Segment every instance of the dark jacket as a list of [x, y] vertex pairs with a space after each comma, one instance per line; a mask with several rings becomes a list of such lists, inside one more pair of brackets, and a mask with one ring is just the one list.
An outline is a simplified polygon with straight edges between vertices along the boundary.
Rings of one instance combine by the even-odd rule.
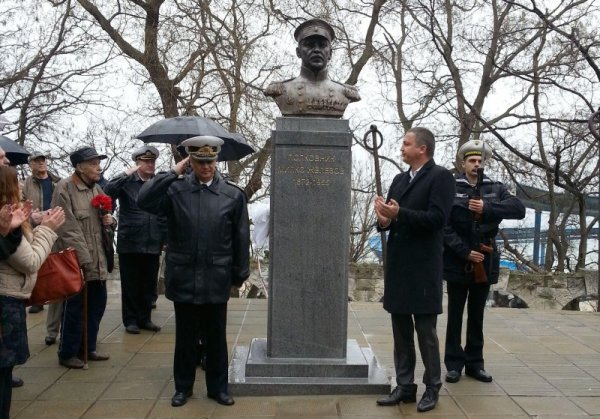
[[217, 174], [209, 187], [200, 185], [193, 172], [183, 176], [177, 176], [172, 172], [158, 174], [141, 188], [138, 198], [139, 207], [149, 212], [166, 216], [168, 225], [165, 281], [166, 289], [166, 297], [175, 302], [199, 304], [215, 304], [228, 302], [231, 284], [239, 286], [249, 277], [249, 223], [245, 193], [241, 189], [225, 181]]
[[19, 245], [21, 241], [22, 237], [22, 231], [20, 227], [10, 232], [10, 233], [5, 236], [0, 236], [0, 261], [8, 258], [11, 254], [15, 252]]
[[139, 177], [138, 172], [128, 175], [124, 173], [110, 180], [104, 188], [106, 194], [119, 201], [119, 224], [117, 238], [117, 253], [160, 254], [166, 239], [166, 219], [140, 209], [137, 204], [137, 198], [140, 190], [145, 182]]
[[394, 314], [438, 314], [442, 312], [442, 273], [443, 229], [450, 212], [454, 195], [454, 179], [449, 171], [430, 160], [418, 171], [411, 183], [409, 171], [398, 175], [394, 178], [386, 200], [395, 199], [400, 207], [398, 218], [390, 223], [387, 247], [386, 270], [384, 280], [384, 310]]
[[503, 219], [523, 219], [525, 215], [525, 207], [518, 198], [510, 194], [502, 183], [493, 181], [485, 176], [480, 190], [484, 204], [484, 210], [477, 229], [475, 228], [473, 214], [468, 208], [469, 197], [473, 196], [474, 188], [463, 173], [456, 181], [456, 194], [449, 221], [444, 231], [444, 279], [448, 281], [467, 283], [473, 281], [473, 274], [464, 272], [471, 250], [477, 250], [479, 243], [492, 244], [494, 249], [493, 254], [485, 254], [484, 266], [487, 274], [489, 283], [494, 284], [498, 282], [500, 256], [494, 239], [498, 233], [499, 225]]

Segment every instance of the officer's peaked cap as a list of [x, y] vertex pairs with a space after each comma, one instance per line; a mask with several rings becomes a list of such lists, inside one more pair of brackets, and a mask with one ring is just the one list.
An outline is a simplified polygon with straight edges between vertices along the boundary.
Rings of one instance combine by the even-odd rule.
[[471, 156], [481, 156], [485, 159], [491, 158], [492, 154], [491, 147], [481, 140], [469, 140], [460, 147], [458, 154], [461, 159], [465, 160]]
[[149, 145], [145, 145], [135, 150], [132, 154], [132, 159], [135, 161], [139, 159], [146, 160], [156, 160], [159, 155], [159, 151], [154, 147]]
[[224, 142], [222, 139], [214, 136], [197, 136], [184, 140], [181, 144], [189, 155], [192, 158], [199, 161], [212, 161], [216, 160]]
[[335, 34], [333, 28], [328, 23], [323, 20], [319, 19], [310, 19], [300, 24], [296, 29], [294, 33], [294, 37], [297, 42], [299, 42], [308, 37], [313, 36], [320, 36], [326, 38], [331, 43], [335, 38]]

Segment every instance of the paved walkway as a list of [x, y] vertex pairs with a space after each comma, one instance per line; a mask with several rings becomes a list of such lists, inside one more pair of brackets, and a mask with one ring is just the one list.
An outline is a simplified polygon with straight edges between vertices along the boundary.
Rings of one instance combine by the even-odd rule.
[[[146, 418], [375, 418], [419, 416], [434, 416], [446, 418], [496, 418], [519, 417], [562, 418], [600, 417], [600, 313], [546, 312], [501, 308], [488, 310], [486, 314], [486, 368], [494, 377], [494, 383], [484, 384], [465, 376], [458, 384], [444, 384], [437, 409], [423, 414], [417, 413], [415, 403], [393, 407], [377, 407], [374, 396], [235, 397], [235, 406], [225, 408], [206, 398], [203, 373], [199, 368], [194, 394], [186, 406], [172, 409], [169, 402], [175, 388], [172, 379], [172, 357], [174, 342], [174, 314], [171, 303], [161, 296], [152, 319], [164, 328], [157, 334], [143, 331], [139, 336], [126, 334], [120, 322], [120, 294], [114, 289], [109, 296], [109, 304], [101, 326], [99, 351], [111, 353], [110, 361], [90, 363], [88, 370], [69, 370], [57, 365], [56, 345], [48, 347], [44, 345], [46, 311], [28, 316], [31, 359], [14, 373], [25, 380], [25, 386], [13, 391], [12, 418]], [[378, 303], [350, 303], [348, 337], [357, 340], [361, 346], [370, 346], [391, 378], [393, 374], [392, 342], [389, 318]], [[253, 337], [266, 337], [267, 302], [263, 300], [232, 299], [229, 304], [228, 337], [230, 353], [235, 344], [248, 345]], [[439, 320], [440, 341], [442, 349], [446, 318], [443, 314]], [[417, 375], [419, 383], [423, 367], [419, 365]], [[420, 384], [418, 398], [424, 390]]]

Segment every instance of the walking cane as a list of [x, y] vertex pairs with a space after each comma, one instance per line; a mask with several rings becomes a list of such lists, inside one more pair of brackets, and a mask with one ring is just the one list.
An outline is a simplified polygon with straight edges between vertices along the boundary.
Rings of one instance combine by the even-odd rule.
[[[381, 182], [381, 178], [379, 162], [378, 150], [381, 146], [383, 142], [383, 138], [381, 132], [377, 128], [377, 126], [373, 124], [363, 137], [363, 143], [366, 149], [372, 152], [374, 160], [376, 191], [379, 196], [383, 196]], [[381, 231], [380, 236], [382, 248], [382, 262], [385, 269], [386, 263], [386, 236], [385, 231]], [[371, 134], [372, 140], [372, 146], [369, 145], [368, 138], [369, 134]]]
[[83, 362], [84, 364], [83, 369], [86, 370], [88, 369], [88, 292], [87, 281], [85, 281], [83, 289], [83, 349]]

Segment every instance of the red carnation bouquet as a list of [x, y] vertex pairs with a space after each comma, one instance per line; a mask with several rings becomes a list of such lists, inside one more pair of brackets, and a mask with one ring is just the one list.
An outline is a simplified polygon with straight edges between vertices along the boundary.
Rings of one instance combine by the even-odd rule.
[[110, 196], [103, 194], [95, 195], [91, 201], [91, 205], [98, 210], [101, 216], [105, 215], [112, 212], [113, 206], [112, 198]]
[[[114, 265], [114, 254], [113, 235], [113, 231], [111, 227], [102, 224], [102, 241], [103, 249], [105, 253], [107, 261], [107, 268], [108, 272], [112, 272]], [[111, 213], [113, 209], [113, 202], [110, 196], [103, 194], [99, 194], [92, 197], [91, 204], [93, 208], [97, 209], [100, 218], [107, 214]]]

